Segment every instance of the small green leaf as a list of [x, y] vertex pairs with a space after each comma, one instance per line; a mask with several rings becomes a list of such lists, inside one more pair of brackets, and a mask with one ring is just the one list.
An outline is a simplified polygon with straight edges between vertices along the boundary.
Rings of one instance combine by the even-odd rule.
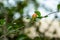
[[0, 25], [3, 25], [5, 21], [4, 19], [0, 19]]
[[41, 17], [41, 13], [39, 11], [35, 11], [35, 13], [39, 16], [37, 17]]
[[48, 17], [48, 15], [44, 16], [47, 17]]

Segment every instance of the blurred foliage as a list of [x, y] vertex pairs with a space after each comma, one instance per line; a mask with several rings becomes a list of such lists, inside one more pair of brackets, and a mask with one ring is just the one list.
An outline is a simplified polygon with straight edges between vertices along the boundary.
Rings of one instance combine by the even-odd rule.
[[25, 35], [23, 34], [21, 34], [21, 36], [20, 34], [16, 40], [33, 40], [31, 39]]
[[60, 2], [57, 6], [57, 11], [60, 12]]
[[0, 25], [3, 25], [5, 21], [4, 19], [0, 19]]
[[[8, 22], [6, 26], [8, 32], [7, 32], [8, 35], [7, 35], [7, 37], [9, 40], [32, 40], [31, 38], [28, 37], [27, 35], [24, 34], [24, 28], [26, 27], [24, 21], [23, 21], [23, 17], [25, 16], [23, 14], [24, 14], [24, 8], [28, 6], [29, 2], [28, 0], [24, 0], [24, 1], [17, 1], [16, 3], [17, 3], [17, 6], [16, 7], [11, 7], [10, 9], [9, 7], [4, 7], [3, 3], [0, 3], [0, 26], [1, 28], [0, 29], [4, 29], [2, 27], [4, 25], [5, 22], [5, 17], [4, 16], [5, 16], [5, 11], [4, 11], [4, 8], [7, 11], [8, 14], [7, 14], [7, 21]], [[36, 2], [36, 0], [29, 0], [33, 2], [35, 7], [35, 14], [37, 14], [39, 16], [35, 18], [39, 18], [39, 19], [44, 18], [41, 16], [41, 13], [39, 11], [36, 11], [38, 8], [39, 4]], [[14, 20], [13, 17], [15, 12], [19, 12], [21, 17], [18, 20]], [[33, 25], [36, 22], [36, 20], [35, 21], [32, 21], [32, 20], [29, 23], [31, 23], [30, 26]], [[60, 11], [60, 4], [57, 5], [57, 10]], [[34, 38], [33, 40], [42, 40], [39, 37]], [[9, 35], [11, 35], [12, 33], [15, 34], [13, 38], [9, 37]], [[3, 31], [0, 30], [0, 36], [2, 36], [3, 35]], [[30, 18], [28, 18], [28, 17], [31, 17], [28, 14], [27, 17], [29, 20]], [[48, 15], [44, 17], [48, 17]], [[21, 31], [23, 31], [21, 32]], [[31, 22], [32, 22], [32, 23]], [[28, 24], [27, 24], [28, 25]], [[43, 38], [42, 39], [43, 39]]]
[[[7, 30], [8, 31], [7, 34], [6, 33], [7, 37], [9, 40], [32, 40], [29, 37], [27, 37], [27, 35], [24, 34], [19, 34], [22, 31], [23, 32], [24, 31], [24, 28], [21, 29], [21, 27], [23, 27], [24, 26], [25, 27], [24, 25], [24, 22], [23, 22], [23, 11], [25, 7], [27, 7], [28, 3], [27, 0], [24, 0], [24, 1], [16, 1], [17, 5], [16, 7], [11, 7], [10, 9], [9, 7], [4, 7], [3, 3], [0, 3], [0, 26], [1, 26], [1, 29], [5, 30], [5, 29], [3, 29], [3, 27], [2, 26], [4, 25], [5, 22], [5, 20], [7, 20], [7, 25], [4, 26], [7, 28]], [[18, 20], [15, 20], [13, 18], [15, 12], [19, 12], [21, 17]], [[5, 19], [5, 11], [7, 11], [8, 14], [7, 14], [7, 19]], [[3, 32], [0, 30], [0, 36], [4, 35]], [[10, 35], [11, 37], [8, 36]], [[13, 35], [11, 35], [13, 33]], [[17, 34], [17, 36], [15, 36]], [[13, 38], [11, 38], [12, 36]], [[6, 10], [4, 11], [4, 10]], [[29, 16], [29, 15], [28, 15]], [[14, 36], [14, 37], [13, 37]], [[15, 37], [16, 37], [16, 38]]]

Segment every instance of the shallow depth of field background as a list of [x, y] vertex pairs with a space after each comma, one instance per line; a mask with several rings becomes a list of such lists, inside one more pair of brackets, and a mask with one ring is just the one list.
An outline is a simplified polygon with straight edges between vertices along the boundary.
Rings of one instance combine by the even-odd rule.
[[[57, 6], [60, 2], [60, 0], [0, 0], [0, 40], [60, 40], [60, 12], [58, 12], [57, 7]], [[42, 15], [43, 17], [47, 15], [48, 15], [48, 17], [40, 19], [39, 18], [35, 19], [38, 21], [36, 21], [32, 24], [30, 23], [34, 21], [31, 21], [33, 13], [34, 15], [34, 11], [36, 11], [36, 10], [40, 12], [41, 13], [41, 17]]]

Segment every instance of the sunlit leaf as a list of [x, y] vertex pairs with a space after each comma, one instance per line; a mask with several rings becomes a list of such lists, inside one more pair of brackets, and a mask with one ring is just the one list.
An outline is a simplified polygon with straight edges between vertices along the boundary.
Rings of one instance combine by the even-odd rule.
[[41, 17], [41, 13], [39, 11], [35, 11], [35, 13], [39, 16], [37, 17]]

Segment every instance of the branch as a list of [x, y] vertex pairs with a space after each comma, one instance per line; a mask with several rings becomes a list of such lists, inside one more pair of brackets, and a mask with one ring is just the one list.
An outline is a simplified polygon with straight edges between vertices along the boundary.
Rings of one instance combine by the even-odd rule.
[[42, 17], [44, 18], [49, 15], [56, 13], [58, 13], [57, 10], [56, 12], [52, 12], [48, 14], [45, 16]]

